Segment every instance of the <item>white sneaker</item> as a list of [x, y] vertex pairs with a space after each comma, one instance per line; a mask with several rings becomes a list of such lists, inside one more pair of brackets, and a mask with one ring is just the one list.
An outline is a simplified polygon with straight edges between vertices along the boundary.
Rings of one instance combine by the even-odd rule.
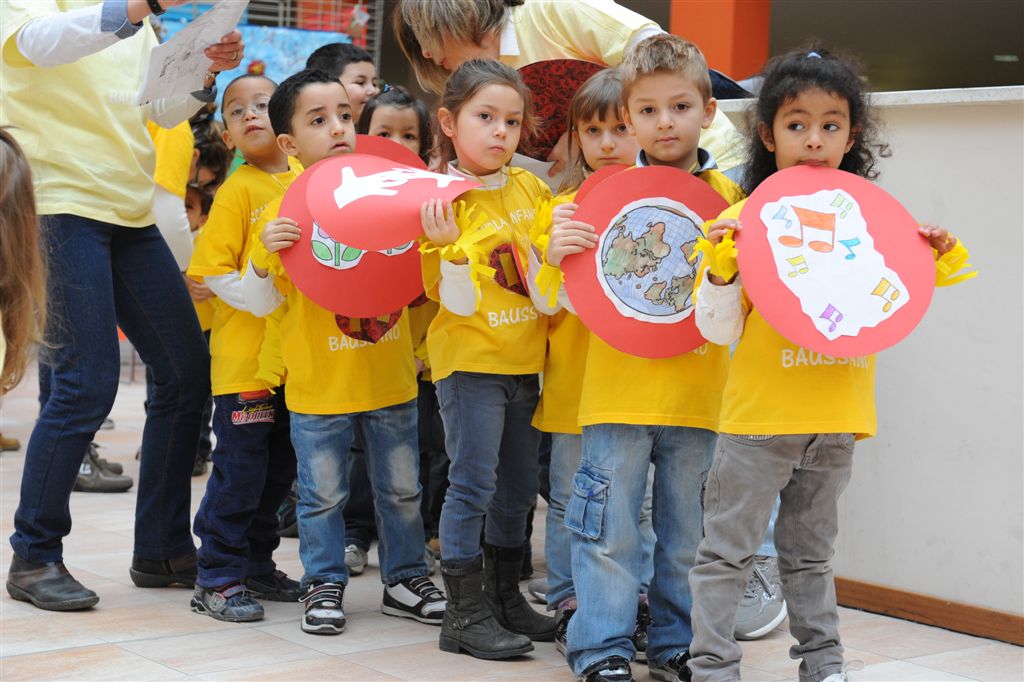
[[409, 618], [428, 624], [441, 625], [447, 604], [443, 594], [427, 576], [421, 576], [403, 580], [393, 585], [386, 586], [383, 595], [382, 612], [387, 615]]
[[308, 633], [317, 634], [336, 635], [342, 632], [346, 623], [346, 619], [342, 608], [344, 589], [344, 585], [333, 583], [324, 583], [309, 586], [305, 594], [300, 600], [306, 605], [300, 629]]
[[354, 544], [348, 544], [345, 549], [345, 563], [351, 575], [361, 575], [365, 570], [368, 564], [368, 554], [366, 550]]

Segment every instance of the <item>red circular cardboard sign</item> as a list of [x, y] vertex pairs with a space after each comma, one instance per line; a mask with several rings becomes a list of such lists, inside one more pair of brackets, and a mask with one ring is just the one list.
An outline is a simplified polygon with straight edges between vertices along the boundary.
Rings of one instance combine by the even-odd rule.
[[415, 240], [422, 234], [420, 207], [426, 199], [454, 200], [460, 194], [480, 186], [478, 182], [465, 177], [435, 173], [380, 157], [355, 153], [324, 159], [305, 172], [313, 174], [307, 185], [306, 200], [312, 217], [332, 239], [358, 249], [378, 251]]
[[580, 204], [591, 190], [613, 175], [630, 169], [632, 167], [622, 164], [612, 164], [598, 169], [592, 173], [582, 182], [575, 195], [574, 203]]
[[383, 158], [416, 168], [426, 169], [428, 167], [419, 156], [408, 148], [393, 139], [364, 134], [357, 134], [355, 148], [357, 153], [375, 156]]
[[[579, 317], [587, 327], [614, 348], [639, 357], [666, 358], [689, 352], [705, 343], [695, 324], [690, 291], [699, 261], [691, 265], [685, 260], [701, 233], [701, 225], [727, 207], [726, 201], [706, 183], [685, 171], [664, 167], [643, 167], [608, 178], [587, 195], [573, 219], [593, 225], [601, 241], [595, 249], [567, 257], [562, 262], [567, 293]], [[638, 313], [645, 319], [629, 316]]]
[[918, 223], [897, 200], [876, 185], [856, 175], [833, 169], [796, 166], [772, 175], [749, 197], [740, 215], [744, 229], [736, 233], [739, 268], [745, 290], [766, 321], [785, 338], [802, 347], [831, 356], [846, 357], [870, 355], [893, 345], [908, 335], [925, 314], [934, 292], [935, 270], [933, 254], [926, 240], [918, 232]]
[[[419, 252], [415, 241], [400, 255], [391, 256], [375, 252], [362, 252], [354, 266], [341, 270], [330, 267], [318, 261], [313, 249], [313, 239], [317, 226], [306, 204], [307, 185], [321, 161], [308, 169], [295, 180], [286, 192], [278, 215], [295, 220], [301, 227], [301, 238], [290, 247], [280, 252], [282, 263], [295, 286], [316, 304], [334, 313], [353, 318], [369, 318], [390, 314], [399, 310], [418, 297], [423, 291]], [[334, 253], [340, 261], [345, 254], [345, 247], [339, 244]], [[346, 262], [350, 263], [356, 258], [348, 257]]]
[[580, 86], [592, 76], [605, 68], [598, 64], [586, 61], [571, 59], [555, 59], [536, 62], [520, 68], [519, 72], [528, 88], [531, 90], [535, 114], [538, 120], [538, 134], [534, 142], [535, 149], [531, 155], [538, 159], [545, 160], [562, 135], [567, 131], [567, 116], [570, 104]]

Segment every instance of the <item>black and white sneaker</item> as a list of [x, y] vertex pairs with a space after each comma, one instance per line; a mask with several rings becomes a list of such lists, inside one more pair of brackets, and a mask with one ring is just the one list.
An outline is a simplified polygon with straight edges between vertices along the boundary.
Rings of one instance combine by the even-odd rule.
[[310, 584], [300, 601], [305, 604], [305, 611], [301, 627], [303, 631], [315, 634], [337, 635], [343, 631], [346, 621], [342, 606], [344, 590], [344, 585], [336, 583]]
[[381, 611], [387, 615], [414, 619], [423, 623], [441, 625], [447, 604], [443, 594], [427, 576], [420, 576], [403, 580], [393, 585], [385, 586]]
[[619, 656], [612, 656], [598, 661], [586, 668], [580, 678], [583, 682], [635, 682], [628, 660]]

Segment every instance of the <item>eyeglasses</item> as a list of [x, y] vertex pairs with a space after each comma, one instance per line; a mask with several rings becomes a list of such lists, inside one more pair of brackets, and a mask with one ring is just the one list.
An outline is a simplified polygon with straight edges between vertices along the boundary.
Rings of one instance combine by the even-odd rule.
[[244, 118], [247, 111], [251, 111], [254, 115], [259, 116], [265, 115], [268, 111], [270, 98], [266, 98], [251, 102], [247, 105], [235, 104], [229, 109], [224, 112], [225, 119], [234, 122], [240, 121]]

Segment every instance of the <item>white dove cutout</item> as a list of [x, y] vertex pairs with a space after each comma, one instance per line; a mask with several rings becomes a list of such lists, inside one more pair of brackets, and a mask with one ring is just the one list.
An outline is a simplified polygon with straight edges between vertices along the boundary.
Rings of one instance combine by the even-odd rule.
[[434, 180], [438, 188], [447, 188], [452, 182], [463, 182], [464, 178], [436, 173], [407, 167], [388, 170], [364, 176], [357, 176], [353, 168], [345, 165], [341, 170], [341, 184], [335, 189], [333, 194], [336, 205], [340, 209], [362, 198], [370, 196], [394, 196], [399, 193], [393, 188], [404, 185], [412, 180], [427, 179]]

